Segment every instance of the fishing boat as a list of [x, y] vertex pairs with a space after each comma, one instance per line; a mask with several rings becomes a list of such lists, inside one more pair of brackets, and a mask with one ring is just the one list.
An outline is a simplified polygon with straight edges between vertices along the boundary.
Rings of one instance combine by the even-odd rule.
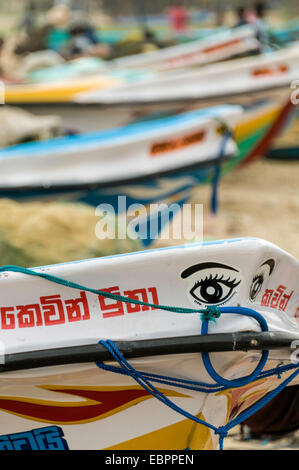
[[[190, 40], [186, 43], [162, 48], [155, 51], [131, 55], [106, 61], [92, 57], [75, 59], [52, 67], [34, 69], [27, 74], [25, 81], [31, 83], [58, 81], [99, 74], [105, 74], [112, 77], [121, 77], [129, 81], [134, 81], [138, 78], [142, 78], [141, 74], [148, 76], [154, 76], [157, 72], [207, 64], [254, 52], [260, 48], [260, 44], [256, 38], [254, 29], [248, 26], [233, 29], [216, 31], [204, 38]], [[8, 99], [13, 99], [14, 93], [8, 93]], [[39, 99], [38, 92], [35, 99]], [[23, 88], [25, 94], [27, 88]], [[20, 92], [17, 97], [20, 98]]]
[[[100, 116], [105, 109], [109, 119], [113, 119], [113, 113], [123, 120], [126, 110], [131, 119], [135, 116], [142, 116], [146, 118], [165, 113], [176, 113], [222, 103], [232, 103], [240, 105], [247, 109], [255, 110], [259, 106], [272, 106], [277, 109], [270, 120], [268, 112], [264, 113], [268, 121], [266, 128], [263, 124], [263, 117], [259, 119], [259, 136], [256, 140], [252, 150], [250, 150], [248, 158], [243, 159], [243, 164], [269, 152], [273, 140], [280, 136], [294, 118], [297, 113], [290, 97], [290, 88], [293, 81], [298, 77], [299, 69], [299, 52], [298, 44], [296, 43], [290, 47], [258, 56], [209, 65], [197, 70], [192, 70], [166, 73], [162, 76], [131, 84], [123, 85], [116, 88], [89, 92], [80, 94], [74, 99], [83, 105], [82, 112], [90, 112]], [[235, 139], [239, 141], [238, 134]], [[100, 106], [97, 110], [96, 103]]]
[[[290, 101], [283, 106], [280, 101], [264, 100], [245, 106], [221, 106], [187, 112], [160, 119], [155, 119], [105, 131], [62, 137], [45, 141], [12, 146], [0, 150], [0, 166], [2, 173], [2, 183], [0, 187], [0, 197], [22, 200], [55, 200], [83, 202], [119, 216], [126, 215], [138, 207], [137, 226], [128, 223], [143, 246], [153, 245], [161, 238], [163, 231], [172, 228], [176, 220], [180, 221], [182, 207], [193, 197], [195, 189], [200, 185], [208, 184], [211, 188], [210, 210], [215, 214], [218, 210], [218, 190], [221, 179], [237, 168], [241, 168], [264, 155], [271, 146], [274, 138], [281, 130], [290, 112]], [[150, 221], [156, 221], [155, 229], [148, 229]]]
[[131, 69], [146, 69], [160, 71], [173, 70], [193, 66], [197, 66], [229, 59], [233, 57], [251, 53], [260, 49], [260, 44], [256, 37], [256, 31], [250, 26], [243, 26], [232, 30], [220, 31], [201, 39], [191, 41], [181, 44], [149, 52], [124, 57], [111, 61], [110, 67], [113, 69], [118, 68], [122, 70]]
[[[59, 79], [57, 79], [46, 82], [41, 81], [37, 83], [34, 82], [30, 83], [23, 82], [9, 83], [5, 83], [4, 94], [4, 102], [7, 104], [15, 105], [55, 103], [67, 103], [72, 102], [73, 97], [78, 93], [96, 88], [109, 87], [118, 84], [123, 81], [120, 78], [99, 74], [88, 76], [84, 76], [72, 77], [72, 79], [60, 78], [62, 74], [60, 73]], [[48, 74], [51, 78], [51, 69]]]
[[[193, 130], [200, 131], [203, 121], [212, 119], [212, 126], [225, 133], [225, 128], [231, 132], [238, 149], [233, 159], [222, 159], [221, 171], [224, 176], [237, 167], [242, 166], [262, 156], [269, 149], [274, 138], [282, 129], [292, 109], [291, 102], [282, 100], [281, 94], [267, 99], [253, 101], [244, 105], [219, 106], [194, 110], [190, 106], [188, 111], [165, 117], [145, 118], [123, 127], [114, 128], [104, 131], [98, 131], [51, 139], [47, 141], [11, 146], [0, 150], [0, 164], [3, 176], [0, 192], [1, 197], [32, 197], [32, 190], [24, 191], [22, 187], [39, 185], [43, 188], [34, 190], [37, 196], [53, 193], [51, 186], [60, 182], [62, 190], [65, 183], [82, 179], [82, 173], [86, 174], [89, 165], [99, 165], [98, 170], [101, 174], [101, 187], [110, 183], [103, 181], [103, 163], [113, 176], [112, 181], [114, 186], [130, 178], [124, 174], [134, 168], [135, 173], [132, 182], [137, 183], [139, 196], [134, 202], [150, 203], [151, 199], [158, 200], [158, 194], [154, 192], [152, 197], [145, 196], [151, 193], [147, 182], [143, 190], [137, 180], [147, 180], [146, 174], [155, 170], [144, 166], [142, 158], [146, 155], [151, 165], [157, 165], [160, 161], [168, 164], [178, 160], [180, 153], [186, 151], [191, 159], [196, 154], [198, 158], [206, 150], [202, 146], [206, 138], [190, 140]], [[212, 182], [215, 174], [215, 158], [211, 163], [210, 168], [201, 169], [198, 183]], [[99, 197], [91, 196], [95, 187], [93, 182], [87, 195], [81, 192], [77, 194], [72, 190], [72, 194], [89, 203], [98, 203]], [[111, 160], [111, 154], [120, 158], [121, 165], [119, 171], [115, 171], [115, 160]], [[219, 134], [216, 141], [209, 140], [209, 145], [219, 153]], [[178, 125], [183, 131], [182, 144], [177, 143], [177, 135]], [[164, 190], [160, 180], [158, 186], [161, 190], [160, 195], [169, 196], [169, 192]], [[23, 168], [18, 177], [12, 169], [16, 167]], [[191, 180], [198, 177], [193, 167]], [[162, 159], [153, 158], [154, 153], [161, 154]], [[95, 177], [94, 168], [90, 166], [92, 174], [93, 180]], [[57, 183], [51, 182], [51, 172]], [[68, 191], [66, 187], [62, 192], [64, 196]], [[149, 137], [153, 139], [151, 145], [148, 141]], [[231, 120], [232, 110], [235, 118]], [[42, 182], [42, 171], [45, 176]], [[184, 164], [187, 160], [182, 156]], [[35, 177], [37, 182], [32, 185]], [[121, 155], [118, 148], [122, 148]], [[167, 137], [163, 138], [166, 131]], [[139, 145], [143, 141], [143, 146]]]
[[[104, 203], [108, 204], [118, 213], [125, 213], [132, 204], [141, 204], [145, 207], [153, 203], [170, 201], [177, 204], [177, 208], [190, 198], [195, 187], [199, 184], [213, 180], [216, 170], [237, 155], [237, 146], [228, 128], [234, 127], [242, 113], [242, 108], [235, 106], [221, 106], [203, 110], [199, 110], [158, 120], [137, 123], [100, 132], [56, 138], [47, 141], [30, 143], [8, 147], [0, 151], [0, 166], [2, 174], [2, 182], [0, 186], [0, 197], [19, 199], [54, 199], [79, 201], [96, 206]], [[125, 196], [126, 205], [120, 205], [121, 196]], [[145, 222], [148, 216], [145, 210]]]
[[133, 82], [144, 78], [155, 76], [155, 72], [212, 62], [229, 58], [233, 56], [258, 49], [259, 44], [254, 35], [254, 30], [249, 27], [241, 27], [231, 32], [227, 31], [215, 34], [215, 36], [180, 45], [174, 46], [151, 52], [108, 61], [104, 61], [93, 58], [83, 58], [53, 67], [32, 71], [24, 82], [16, 83], [6, 83], [5, 92], [5, 103], [10, 104], [70, 103], [76, 94], [81, 92], [99, 88], [104, 88], [124, 83]]
[[[12, 99], [14, 103], [20, 105], [36, 115], [43, 115], [46, 109], [48, 114], [56, 114], [62, 117], [65, 127], [83, 132], [114, 127], [130, 123], [141, 117], [150, 119], [193, 109], [198, 109], [220, 104], [234, 103], [248, 106], [259, 100], [271, 99], [285, 103], [289, 100], [290, 88], [292, 81], [298, 78], [299, 48], [294, 44], [282, 50], [256, 56], [203, 66], [199, 69], [189, 69], [184, 71], [158, 72], [143, 71], [140, 75], [136, 75], [134, 79], [118, 75], [111, 78], [111, 82], [104, 88], [96, 89], [96, 87], [85, 92], [74, 93], [68, 102], [56, 101], [54, 95], [51, 102], [47, 99], [46, 84], [42, 84], [44, 92], [42, 100], [38, 101], [33, 97], [35, 85], [24, 85], [22, 96], [22, 85], [6, 87], [6, 104]], [[24, 89], [31, 86], [31, 94]], [[16, 90], [20, 91], [19, 95], [14, 94]], [[121, 74], [120, 70], [113, 73]]]
[[[159, 218], [161, 224], [162, 211], [159, 206], [156, 214], [149, 210], [152, 204], [167, 203], [167, 215], [170, 208], [176, 208], [175, 214], [179, 216], [181, 207], [192, 198], [195, 188], [206, 183], [211, 186], [211, 198], [210, 209], [216, 213], [218, 209], [218, 187], [222, 177], [264, 155], [289, 114], [289, 101], [283, 108], [280, 101], [264, 100], [242, 107], [237, 105], [212, 107], [200, 110], [195, 110], [163, 118], [140, 122], [123, 127], [102, 131], [57, 138], [46, 141], [12, 146], [0, 150], [0, 166], [2, 173], [2, 183], [0, 187], [0, 197], [11, 198], [19, 200], [47, 199], [79, 201], [97, 207], [101, 204], [109, 205], [113, 213], [124, 214], [137, 203], [144, 207], [144, 218], [140, 215], [138, 228], [140, 237], [140, 226], [146, 227], [150, 219]], [[147, 245], [155, 243], [155, 236], [148, 237], [146, 228], [146, 235], [142, 235], [142, 244]]]
[[265, 53], [257, 56], [208, 65], [200, 69], [170, 72], [138, 82], [125, 84], [117, 87], [90, 91], [85, 93], [78, 94], [74, 101], [84, 104], [93, 103], [109, 105], [160, 104], [192, 100], [203, 102], [225, 99], [256, 93], [264, 94], [270, 90], [290, 88], [292, 82], [298, 77], [299, 65], [299, 53], [298, 42], [282, 50]]
[[298, 346], [299, 342], [298, 287], [299, 265], [297, 260], [271, 243], [258, 239], [247, 238], [188, 245], [29, 269], [6, 265], [0, 269], [1, 315], [0, 420], [0, 450], [184, 450], [218, 449], [219, 440], [222, 448], [227, 431], [253, 414], [285, 387], [298, 384], [299, 371]]
[[295, 111], [288, 125], [288, 132], [284, 133], [280, 138], [274, 140], [273, 144], [270, 149], [266, 152], [265, 157], [272, 160], [291, 161], [295, 161], [294, 162], [299, 160], [299, 148], [297, 144], [296, 127], [298, 124], [298, 112], [297, 101], [294, 101]]

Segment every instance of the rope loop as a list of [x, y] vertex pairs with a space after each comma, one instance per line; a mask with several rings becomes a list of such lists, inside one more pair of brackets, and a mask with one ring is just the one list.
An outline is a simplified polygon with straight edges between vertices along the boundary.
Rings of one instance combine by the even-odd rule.
[[[205, 352], [202, 353], [202, 357], [206, 370], [209, 374], [212, 379], [219, 385], [225, 386], [227, 388], [244, 386], [255, 380], [262, 371], [266, 364], [269, 355], [269, 351], [263, 349], [261, 357], [256, 367], [252, 373], [246, 376], [237, 379], [229, 380], [222, 377], [217, 373], [212, 365], [209, 353]], [[221, 313], [228, 314], [237, 314], [245, 316], [252, 318], [257, 321], [260, 326], [262, 331], [268, 331], [268, 326], [266, 321], [263, 316], [254, 310], [248, 308], [242, 307], [221, 307], [219, 309]], [[208, 334], [208, 321], [203, 321], [202, 325], [201, 334], [205, 335]]]

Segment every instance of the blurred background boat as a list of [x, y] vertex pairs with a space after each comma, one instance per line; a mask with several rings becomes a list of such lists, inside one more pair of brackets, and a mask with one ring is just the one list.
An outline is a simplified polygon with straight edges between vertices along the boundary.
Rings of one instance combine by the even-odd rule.
[[[2, 175], [2, 181], [0, 187], [0, 197], [25, 200], [38, 199], [59, 199], [83, 202], [97, 207], [101, 204], [111, 205], [112, 210], [125, 213], [132, 204], [141, 203], [145, 205], [170, 200], [177, 203], [177, 210], [185, 202], [189, 200], [196, 185], [212, 182], [215, 176], [215, 168], [220, 168], [237, 154], [237, 148], [228, 129], [235, 126], [241, 117], [242, 109], [236, 106], [218, 107], [201, 110], [153, 121], [133, 124], [120, 128], [78, 136], [61, 137], [56, 139], [8, 147], [0, 152], [0, 164]], [[119, 196], [126, 196], [126, 203], [120, 207]], [[148, 239], [147, 245], [154, 240]], [[17, 166], [18, 172], [13, 171]], [[146, 215], [146, 219], [152, 215]]]
[[287, 100], [292, 81], [296, 79], [299, 71], [299, 58], [298, 45], [294, 44], [283, 50], [211, 65], [207, 65], [197, 70], [190, 69], [154, 74], [145, 70], [141, 72], [127, 72], [90, 77], [78, 78], [71, 80], [27, 84], [9, 85], [5, 87], [5, 102], [21, 106], [39, 116], [46, 111], [58, 115], [62, 118], [65, 126], [79, 131], [94, 130], [130, 123], [140, 117], [155, 117], [156, 113], [170, 114], [179, 111], [192, 103], [193, 109], [228, 103], [248, 104], [257, 100], [268, 99], [271, 93], [278, 95], [283, 92]]

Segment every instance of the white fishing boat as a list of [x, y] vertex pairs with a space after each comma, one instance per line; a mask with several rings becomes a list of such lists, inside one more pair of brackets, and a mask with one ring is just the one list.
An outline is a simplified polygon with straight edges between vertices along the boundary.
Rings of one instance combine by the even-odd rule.
[[8, 266], [0, 268], [1, 326], [0, 410], [0, 450], [49, 450], [82, 449], [95, 450], [216, 449], [228, 430], [254, 412], [284, 387], [298, 384], [299, 298], [298, 280], [299, 265], [297, 260], [271, 243], [258, 239], [247, 238], [189, 245], [29, 269]]
[[199, 69], [188, 69], [184, 71], [173, 71], [160, 73], [132, 81], [116, 81], [105, 88], [94, 88], [84, 92], [74, 93], [71, 100], [65, 103], [52, 101], [52, 103], [40, 102], [25, 98], [21, 104], [37, 116], [45, 113], [45, 103], [47, 112], [60, 115], [66, 127], [82, 131], [95, 130], [99, 128], [109, 128], [133, 122], [141, 118], [145, 119], [154, 118], [195, 109], [206, 108], [215, 105], [232, 103], [247, 106], [265, 100], [270, 100], [283, 106], [290, 98], [290, 94], [297, 92], [291, 88], [293, 81], [297, 79], [299, 72], [299, 49], [297, 43], [284, 49], [246, 58], [233, 60], [204, 66]]
[[74, 100], [79, 103], [90, 104], [95, 103], [99, 104], [130, 105], [139, 104], [166, 103], [192, 100], [196, 100], [197, 104], [201, 102], [206, 103], [206, 101], [227, 99], [259, 93], [263, 95], [268, 91], [280, 89], [290, 89], [291, 83], [298, 77], [299, 69], [299, 47], [297, 42], [287, 48], [253, 57], [209, 65], [197, 70], [192, 70], [168, 72], [158, 76], [133, 83], [123, 84], [119, 86], [103, 89], [90, 91], [77, 94]]
[[[11, 89], [7, 96], [9, 100], [20, 98], [23, 90], [23, 99], [32, 91], [28, 98], [37, 100], [47, 99], [42, 93], [43, 89], [40, 85], [45, 81], [45, 86], [49, 88], [49, 101], [55, 99], [55, 91], [58, 102], [62, 97], [58, 87], [52, 87], [51, 82], [60, 82], [64, 79], [65, 102], [70, 98], [72, 92], [77, 92], [75, 85], [79, 86], [79, 79], [84, 77], [102, 75], [104, 81], [97, 86], [105, 86], [104, 77], [131, 81], [163, 71], [207, 64], [251, 53], [258, 50], [261, 46], [257, 39], [255, 29], [249, 26], [243, 26], [232, 30], [216, 31], [205, 38], [198, 38], [181, 44], [168, 47], [149, 52], [131, 55], [106, 61], [96, 58], [80, 58], [51, 67], [31, 70], [24, 79], [24, 83], [19, 86]], [[96, 87], [96, 83], [91, 81], [88, 85]], [[83, 80], [81, 86], [85, 85]], [[35, 97], [33, 92], [35, 88]], [[73, 89], [71, 84], [73, 81]], [[27, 86], [31, 83], [31, 87]]]
[[259, 50], [261, 46], [256, 37], [256, 32], [254, 28], [250, 26], [243, 26], [235, 29], [218, 32], [205, 38], [191, 41], [181, 44], [149, 52], [133, 55], [112, 60], [107, 68], [124, 70], [131, 69], [147, 69], [157, 71], [163, 71], [183, 68], [192, 66], [196, 66], [219, 61], [226, 60], [233, 57]]
[[[125, 213], [131, 205], [137, 203], [147, 206], [152, 203], [170, 200], [180, 205], [190, 198], [196, 185], [212, 181], [215, 170], [238, 156], [237, 144], [227, 129], [233, 128], [242, 116], [243, 110], [237, 106], [220, 106], [205, 110], [201, 110], [149, 122], [132, 124], [124, 127], [83, 135], [63, 137], [41, 142], [29, 143], [5, 148], [0, 151], [0, 166], [2, 177], [0, 188], [0, 196], [16, 199], [58, 199], [78, 201], [97, 206], [102, 203], [109, 203], [114, 212]], [[119, 203], [121, 196], [125, 196], [125, 206]]]
[[[66, 127], [83, 131], [97, 130], [99, 128], [108, 128], [126, 124], [135, 120], [141, 116], [146, 117], [161, 113], [181, 112], [190, 107], [197, 109], [214, 105], [231, 103], [246, 104], [267, 98], [285, 100], [289, 99], [291, 83], [298, 78], [299, 60], [298, 44], [296, 43], [281, 50], [261, 54], [246, 58], [231, 60], [203, 66], [197, 69], [176, 70], [152, 73], [145, 70], [132, 80], [110, 75], [94, 77], [91, 85], [86, 89], [73, 88], [79, 79], [69, 83], [50, 83], [53, 90], [49, 95], [46, 83], [34, 84], [5, 85], [5, 101], [23, 107], [37, 115], [47, 113], [60, 115]], [[71, 94], [64, 92], [65, 85], [72, 89]], [[96, 80], [102, 80], [105, 84], [100, 83], [97, 87]], [[58, 86], [59, 94], [55, 99]]]

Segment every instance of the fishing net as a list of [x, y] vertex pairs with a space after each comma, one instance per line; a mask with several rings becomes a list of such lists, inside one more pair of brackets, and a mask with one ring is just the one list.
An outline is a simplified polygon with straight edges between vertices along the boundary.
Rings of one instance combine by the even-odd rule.
[[[126, 239], [115, 239], [107, 238], [100, 240], [95, 236], [95, 228], [99, 218], [95, 216], [94, 208], [84, 204], [44, 202], [19, 203], [11, 200], [0, 199], [0, 264], [14, 264], [28, 267], [53, 264], [90, 258], [136, 251], [141, 248], [140, 242], [134, 239], [128, 234]], [[119, 223], [115, 218], [115, 224]]]

